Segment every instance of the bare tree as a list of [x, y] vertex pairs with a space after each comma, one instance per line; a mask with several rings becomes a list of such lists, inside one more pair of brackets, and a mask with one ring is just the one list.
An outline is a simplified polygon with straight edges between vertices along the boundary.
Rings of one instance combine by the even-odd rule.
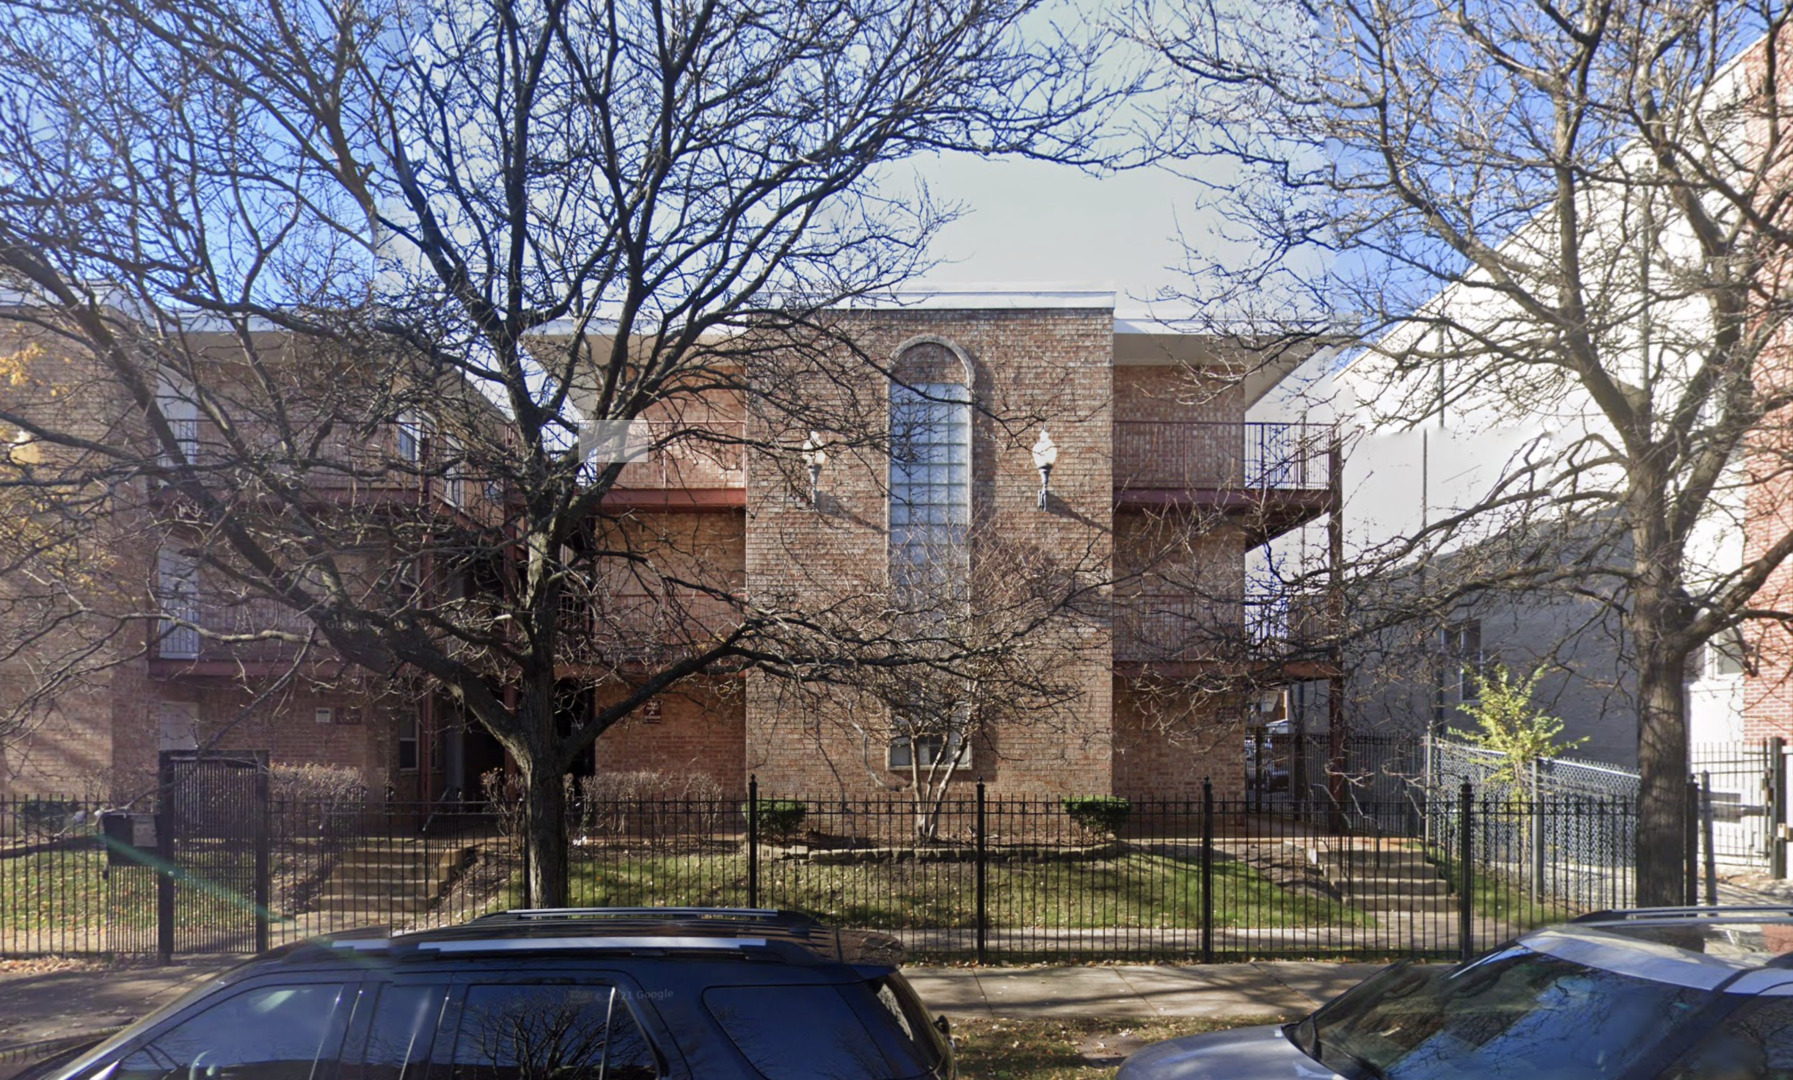
[[[604, 518], [605, 497], [643, 454], [756, 453], [785, 468], [790, 430], [868, 431], [852, 394], [821, 407], [751, 374], [767, 356], [845, 387], [860, 382], [864, 359], [817, 330], [816, 312], [912, 274], [948, 209], [889, 186], [889, 165], [917, 152], [956, 149], [1093, 163], [1098, 126], [1120, 89], [1097, 86], [1087, 43], [1025, 37], [1039, 4], [789, 0], [749, 9], [714, 3], [343, 4], [89, 1], [16, 5], [0, 37], [0, 268], [22, 302], [11, 311], [47, 349], [89, 357], [124, 438], [107, 438], [15, 405], [0, 418], [36, 439], [88, 457], [117, 482], [151, 481], [141, 506], [161, 522], [183, 567], [298, 618], [252, 626], [247, 636], [316, 644], [368, 671], [421, 676], [492, 733], [516, 762], [527, 797], [530, 903], [563, 903], [568, 883], [561, 775], [598, 735], [650, 698], [694, 676], [761, 664], [800, 669], [836, 652], [828, 624], [751, 596], [665, 542]], [[583, 621], [618, 617], [612, 581], [639, 579], [673, 640], [625, 656]], [[626, 670], [626, 689], [563, 729], [555, 703]], [[887, 665], [903, 661], [889, 636], [849, 643]]]
[[1569, 583], [1609, 597], [1620, 612], [1634, 683], [1643, 789], [1638, 847], [1639, 899], [1656, 904], [1680, 899], [1688, 748], [1682, 677], [1687, 656], [1716, 633], [1748, 619], [1785, 619], [1770, 582], [1793, 547], [1793, 535], [1775, 518], [1751, 516], [1747, 557], [1727, 565], [1702, 539], [1715, 529], [1743, 529], [1747, 503], [1786, 484], [1783, 354], [1793, 298], [1782, 285], [1793, 232], [1789, 209], [1785, 4], [1723, 2], [1455, 3], [1304, 0], [1261, 7], [1214, 3], [1140, 12], [1142, 31], [1187, 78], [1182, 151], [1228, 157], [1244, 167], [1239, 183], [1211, 198], [1226, 209], [1238, 245], [1198, 268], [1208, 309], [1239, 320], [1300, 328], [1337, 317], [1353, 322], [1382, 416], [1416, 422], [1447, 409], [1458, 415], [1535, 421], [1541, 432], [1477, 504], [1435, 521], [1387, 556], [1406, 561], [1552, 517], [1570, 522], [1565, 534], [1611, 529], [1624, 544], [1584, 545], [1627, 557], [1564, 567], [1551, 558], [1515, 570], [1543, 587]]

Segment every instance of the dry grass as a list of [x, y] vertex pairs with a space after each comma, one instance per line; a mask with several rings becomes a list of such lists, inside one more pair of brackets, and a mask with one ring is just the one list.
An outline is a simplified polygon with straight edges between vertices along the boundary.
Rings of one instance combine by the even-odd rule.
[[958, 1046], [959, 1075], [966, 1080], [1106, 1080], [1128, 1054], [1144, 1046], [1164, 1039], [1280, 1020], [1273, 1014], [1258, 1019], [1236, 1021], [1199, 1018], [1146, 1019], [1126, 1018], [1090, 1019], [954, 1019], [953, 1033]]

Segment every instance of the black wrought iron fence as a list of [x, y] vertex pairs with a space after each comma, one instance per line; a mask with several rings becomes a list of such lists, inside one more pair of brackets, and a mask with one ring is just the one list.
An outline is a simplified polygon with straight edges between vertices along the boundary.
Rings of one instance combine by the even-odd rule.
[[[1265, 957], [1454, 957], [1575, 912], [1629, 902], [1630, 808], [1596, 800], [1525, 805], [1481, 795], [1394, 806], [1362, 802], [1350, 822], [1319, 801], [1266, 811], [1252, 797], [1120, 802], [1000, 797], [968, 784], [930, 813], [905, 800], [796, 799], [761, 790], [754, 799], [610, 799], [570, 810], [571, 902], [580, 905], [746, 905], [803, 909], [842, 926], [892, 931], [921, 959], [1008, 962], [1112, 959], [1218, 961]], [[521, 903], [525, 855], [505, 813], [404, 805], [365, 809], [334, 803], [274, 803], [269, 807], [264, 880], [245, 887], [237, 870], [211, 877], [201, 852], [170, 865], [158, 860], [161, 837], [100, 828], [103, 806], [82, 800], [0, 801], [0, 950], [9, 953], [151, 953], [159, 948], [158, 883], [205, 902], [175, 904], [178, 950], [238, 950], [367, 925], [409, 928], [451, 923]], [[1417, 813], [1421, 827], [1403, 836], [1370, 824]], [[254, 937], [232, 930], [243, 919], [242, 912], [264, 929]]]

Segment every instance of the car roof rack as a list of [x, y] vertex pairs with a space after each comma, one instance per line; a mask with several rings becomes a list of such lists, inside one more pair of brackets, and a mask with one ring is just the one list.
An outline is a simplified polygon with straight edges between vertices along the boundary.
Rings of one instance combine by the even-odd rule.
[[[466, 923], [403, 934], [391, 939], [391, 946], [415, 952], [457, 953], [508, 952], [559, 949], [661, 955], [671, 952], [770, 958], [799, 963], [836, 962], [893, 967], [901, 963], [903, 946], [889, 935], [829, 927], [804, 912], [750, 908], [654, 907], [588, 908], [511, 909], [476, 918]], [[337, 947], [378, 949], [375, 940], [344, 942]]]
[[490, 927], [538, 925], [547, 922], [559, 922], [651, 920], [656, 922], [693, 921], [703, 925], [744, 924], [759, 927], [775, 926], [782, 928], [821, 928], [824, 924], [807, 913], [792, 910], [755, 908], [722, 908], [683, 906], [679, 907], [583, 907], [510, 909], [481, 916], [466, 924]]
[[1793, 920], [1793, 905], [1740, 904], [1735, 905], [1658, 907], [1602, 910], [1583, 914], [1568, 921], [1572, 924], [1631, 923], [1678, 920], [1721, 921], [1760, 921], [1764, 918]]

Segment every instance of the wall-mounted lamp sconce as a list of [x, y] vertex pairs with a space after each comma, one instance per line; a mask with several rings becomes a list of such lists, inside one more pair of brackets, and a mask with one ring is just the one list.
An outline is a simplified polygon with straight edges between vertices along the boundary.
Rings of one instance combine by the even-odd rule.
[[822, 437], [819, 432], [811, 430], [800, 451], [803, 460], [808, 470], [812, 507], [819, 507], [819, 482], [822, 469], [828, 460]]
[[1031, 450], [1033, 461], [1039, 472], [1041, 484], [1038, 497], [1038, 508], [1045, 509], [1048, 503], [1049, 479], [1052, 470], [1058, 458], [1059, 449], [1043, 426], [1039, 438]]

